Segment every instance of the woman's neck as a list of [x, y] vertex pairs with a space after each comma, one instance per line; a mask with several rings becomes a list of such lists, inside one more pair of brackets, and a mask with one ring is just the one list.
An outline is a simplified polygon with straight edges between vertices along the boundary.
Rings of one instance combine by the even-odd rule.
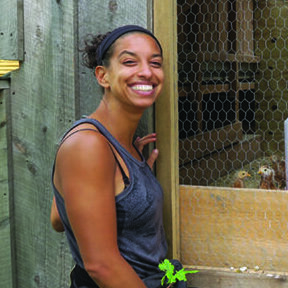
[[122, 145], [128, 150], [133, 149], [132, 145], [133, 141], [133, 138], [142, 114], [129, 113], [120, 109], [117, 107], [111, 107], [102, 100], [100, 104], [96, 110], [89, 117], [93, 118], [99, 121], [118, 141]]

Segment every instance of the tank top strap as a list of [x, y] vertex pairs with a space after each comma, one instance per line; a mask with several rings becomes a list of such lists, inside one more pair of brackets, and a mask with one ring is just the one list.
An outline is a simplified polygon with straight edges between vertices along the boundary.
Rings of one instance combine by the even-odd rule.
[[[87, 123], [91, 124], [106, 138], [113, 155], [122, 175], [123, 180], [125, 187], [126, 188], [130, 183], [129, 177], [126, 174], [117, 157], [112, 147], [112, 146], [119, 152], [117, 148], [116, 146], [115, 148], [115, 143], [111, 143], [114, 141], [110, 141], [114, 138], [108, 137], [111, 135], [106, 133], [108, 132], [106, 129], [100, 122], [94, 119], [88, 118], [82, 118], [74, 123], [72, 127], [67, 131], [66, 132], [62, 138], [60, 145], [69, 137], [78, 132], [88, 130], [96, 131], [97, 130], [87, 128], [78, 130], [72, 133], [67, 136], [68, 133], [76, 127], [82, 124]], [[120, 156], [122, 157], [121, 153]]]

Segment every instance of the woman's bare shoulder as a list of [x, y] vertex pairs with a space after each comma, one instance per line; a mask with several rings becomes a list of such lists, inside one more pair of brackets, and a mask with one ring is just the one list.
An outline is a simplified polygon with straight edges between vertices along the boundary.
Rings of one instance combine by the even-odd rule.
[[64, 141], [61, 145], [58, 151], [56, 159], [56, 169], [57, 171], [65, 174], [67, 170], [67, 173], [74, 174], [78, 173], [83, 174], [83, 170], [86, 173], [91, 173], [91, 171], [96, 171], [108, 169], [114, 166], [115, 162], [113, 154], [109, 143], [107, 139], [97, 130], [91, 128], [91, 125], [84, 126], [76, 130], [74, 129], [68, 134]]
[[109, 143], [105, 137], [92, 125], [88, 123], [86, 123], [72, 129], [64, 138], [61, 143], [59, 149], [58, 153], [66, 154], [66, 153], [70, 154], [72, 152], [77, 155], [77, 152], [84, 152], [84, 151], [92, 153], [96, 150], [102, 149], [106, 150], [105, 147], [109, 147]]

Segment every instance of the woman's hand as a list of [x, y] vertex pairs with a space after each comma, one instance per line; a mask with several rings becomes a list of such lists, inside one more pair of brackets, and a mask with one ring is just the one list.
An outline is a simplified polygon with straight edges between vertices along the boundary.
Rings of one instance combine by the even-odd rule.
[[[134, 143], [134, 144], [141, 153], [142, 153], [144, 146], [150, 143], [156, 142], [157, 139], [156, 134], [157, 133], [152, 133], [140, 138], [141, 137], [137, 137]], [[159, 154], [159, 150], [157, 149], [153, 149], [146, 162], [148, 162], [147, 163], [152, 170], [153, 168], [154, 162], [155, 162]]]

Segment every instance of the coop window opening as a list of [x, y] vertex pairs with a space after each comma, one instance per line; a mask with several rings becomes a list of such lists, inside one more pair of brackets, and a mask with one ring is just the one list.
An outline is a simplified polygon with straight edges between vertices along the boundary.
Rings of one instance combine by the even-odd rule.
[[[258, 188], [260, 177], [257, 173], [261, 165], [272, 166], [271, 156], [276, 154], [280, 159], [284, 159], [284, 122], [288, 110], [283, 83], [283, 74], [276, 72], [287, 68], [288, 58], [287, 46], [283, 45], [285, 36], [282, 32], [287, 30], [287, 23], [278, 21], [282, 26], [280, 31], [273, 21], [263, 21], [263, 13], [272, 20], [274, 15], [268, 13], [272, 8], [266, 3], [261, 4], [252, 0], [203, 1], [191, 0], [177, 1], [178, 65], [179, 154], [180, 184], [195, 185], [229, 187], [233, 186], [232, 180], [239, 171], [245, 169], [249, 170], [252, 176], [247, 188]], [[279, 18], [283, 17], [283, 9], [287, 9], [283, 3], [274, 3], [273, 11], [279, 11]], [[285, 59], [277, 57], [281, 54]], [[276, 28], [278, 32], [274, 38]]]

